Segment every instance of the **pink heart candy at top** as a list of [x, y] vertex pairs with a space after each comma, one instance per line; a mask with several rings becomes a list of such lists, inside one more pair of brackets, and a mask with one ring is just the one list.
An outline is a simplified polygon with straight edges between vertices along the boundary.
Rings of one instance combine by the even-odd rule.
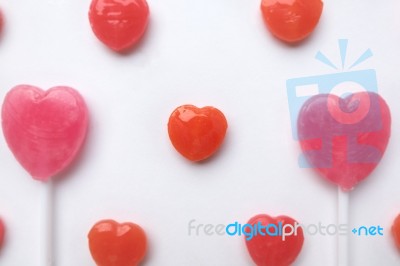
[[373, 171], [380, 161], [386, 149], [390, 135], [391, 127], [391, 118], [389, 108], [386, 103], [378, 94], [371, 92], [358, 92], [342, 98], [332, 94], [323, 94], [314, 96], [306, 101], [300, 111], [298, 118], [298, 136], [303, 153], [311, 167], [332, 182], [338, 185], [345, 191], [353, 189], [356, 184], [363, 180]]
[[71, 163], [78, 153], [84, 141], [86, 135], [88, 124], [88, 111], [85, 102], [79, 93], [75, 90], [71, 88], [61, 86], [52, 88], [48, 91], [44, 91], [36, 87], [27, 85], [15, 86], [6, 96], [2, 108], [2, 127], [5, 138], [9, 147], [20, 164], [31, 174], [34, 179], [45, 181], [59, 173]]

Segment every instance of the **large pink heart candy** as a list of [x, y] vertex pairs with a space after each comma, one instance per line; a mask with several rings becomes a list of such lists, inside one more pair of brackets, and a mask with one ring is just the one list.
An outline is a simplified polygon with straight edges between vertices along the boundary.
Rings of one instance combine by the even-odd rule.
[[21, 85], [14, 88], [7, 94], [2, 107], [2, 124], [3, 132], [9, 147], [20, 164], [31, 174], [34, 179], [46, 181], [51, 177], [55, 176], [69, 165], [78, 153], [83, 143], [87, 131], [88, 121], [88, 113], [86, 105], [83, 99], [78, 92], [71, 88], [67, 87], [54, 87], [46, 92], [36, 87], [25, 85]]
[[390, 135], [391, 127], [391, 118], [389, 109], [386, 103], [378, 94], [370, 92], [359, 92], [343, 98], [330, 94], [323, 94], [314, 96], [305, 102], [299, 113], [298, 122], [298, 134], [301, 147], [310, 166], [329, 180], [338, 185], [345, 191], [351, 190], [358, 183], [366, 178], [377, 166], [386, 149]]

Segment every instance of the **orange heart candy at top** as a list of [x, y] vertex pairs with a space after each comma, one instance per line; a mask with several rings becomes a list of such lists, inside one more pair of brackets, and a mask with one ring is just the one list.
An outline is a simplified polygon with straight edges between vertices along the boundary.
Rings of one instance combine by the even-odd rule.
[[94, 260], [98, 266], [137, 266], [143, 259], [147, 250], [147, 242], [145, 233], [141, 227], [133, 223], [122, 223], [120, 224], [113, 220], [103, 220], [98, 222], [93, 226], [88, 235], [90, 252]]
[[261, 7], [262, 14], [266, 25], [273, 35], [282, 40], [291, 43], [300, 41], [304, 39], [309, 35], [310, 35], [317, 25], [321, 16], [323, 7], [323, 2], [320, 0], [262, 0]]
[[2, 247], [4, 239], [5, 231], [5, 229], [3, 221], [0, 218], [0, 248]]
[[201, 108], [191, 105], [182, 105], [174, 110], [169, 118], [168, 127], [169, 138], [177, 151], [186, 158], [192, 161], [199, 161], [207, 159], [216, 152], [223, 142], [227, 128], [227, 122], [223, 113], [218, 109], [209, 106]]
[[110, 48], [118, 52], [126, 50], [134, 46], [141, 38], [144, 34], [148, 24], [149, 12], [149, 8], [146, 0], [92, 0], [89, 13], [89, 18], [92, 29], [97, 38]]
[[394, 238], [396, 246], [400, 252], [400, 213], [395, 219], [392, 226], [391, 231], [392, 234]]

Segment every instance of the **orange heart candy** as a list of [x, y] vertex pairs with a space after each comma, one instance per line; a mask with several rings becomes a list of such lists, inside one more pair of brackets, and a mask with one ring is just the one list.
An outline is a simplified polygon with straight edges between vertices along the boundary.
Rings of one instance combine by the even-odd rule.
[[103, 220], [98, 222], [93, 226], [88, 235], [90, 252], [94, 260], [98, 266], [136, 266], [142, 261], [146, 253], [147, 247], [147, 242], [145, 233], [141, 227], [133, 223], [118, 223], [113, 220]]
[[186, 158], [193, 162], [204, 160], [208, 158], [216, 152], [223, 142], [227, 128], [227, 122], [223, 113], [218, 109], [209, 106], [201, 108], [191, 105], [182, 105], [174, 110], [169, 118], [168, 129], [169, 137], [173, 145], [178, 152]]

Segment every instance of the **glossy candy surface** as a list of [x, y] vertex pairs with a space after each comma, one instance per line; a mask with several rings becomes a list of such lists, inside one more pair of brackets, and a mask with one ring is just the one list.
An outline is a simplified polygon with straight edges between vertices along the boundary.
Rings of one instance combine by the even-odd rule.
[[323, 94], [314, 96], [305, 102], [298, 115], [298, 136], [303, 153], [310, 166], [323, 176], [346, 191], [350, 190], [358, 183], [363, 180], [373, 171], [380, 161], [386, 149], [389, 140], [391, 128], [391, 118], [389, 109], [386, 103], [378, 94], [370, 92], [360, 92], [348, 96], [344, 99], [334, 95]]
[[53, 88], [47, 91], [44, 91], [36, 87], [27, 85], [20, 85], [9, 91], [4, 100], [2, 108], [2, 127], [5, 138], [9, 147], [20, 164], [30, 173], [32, 177], [38, 180], [45, 181], [56, 175], [63, 170], [71, 163], [78, 153], [85, 139], [88, 123], [88, 112], [85, 102], [78, 92], [71, 88], [62, 86]]
[[213, 107], [209, 107], [198, 108], [192, 105], [184, 105], [175, 109], [169, 118], [168, 127], [168, 131], [171, 142], [177, 151], [186, 158], [192, 161], [200, 161], [206, 159], [216, 152], [223, 142], [227, 128], [227, 122], [225, 117], [221, 111]]
[[283, 41], [291, 43], [301, 41], [311, 34], [317, 25], [321, 15], [323, 7], [323, 4], [321, 0], [262, 0], [261, 9], [265, 23], [272, 34]]
[[146, 0], [93, 0], [90, 7], [89, 16], [90, 23], [93, 31], [99, 40], [113, 50], [120, 52], [128, 49], [134, 46], [142, 37], [147, 27], [149, 15], [149, 9]]
[[[285, 225], [290, 225], [295, 229], [295, 220], [287, 216], [272, 217], [264, 214], [260, 214], [250, 219], [247, 223], [251, 225], [263, 226], [263, 230], [257, 227], [256, 234], [253, 230], [254, 237], [246, 241], [247, 248], [251, 257], [257, 266], [289, 266], [295, 261], [301, 250], [304, 240], [303, 229], [299, 226], [295, 235], [294, 232], [290, 235], [285, 236], [285, 240], [283, 240], [282, 235], [274, 235], [275, 233], [280, 234], [277, 231], [282, 230], [289, 234], [291, 227], [285, 227]], [[265, 227], [272, 224], [277, 227], [270, 226], [267, 230]], [[265, 233], [268, 229], [269, 234]]]
[[124, 223], [120, 224], [112, 220], [102, 220], [94, 225], [88, 234], [89, 246], [92, 257], [98, 266], [134, 266], [139, 264], [143, 259], [146, 253], [147, 247], [147, 242], [145, 233], [141, 227], [132, 223]]

